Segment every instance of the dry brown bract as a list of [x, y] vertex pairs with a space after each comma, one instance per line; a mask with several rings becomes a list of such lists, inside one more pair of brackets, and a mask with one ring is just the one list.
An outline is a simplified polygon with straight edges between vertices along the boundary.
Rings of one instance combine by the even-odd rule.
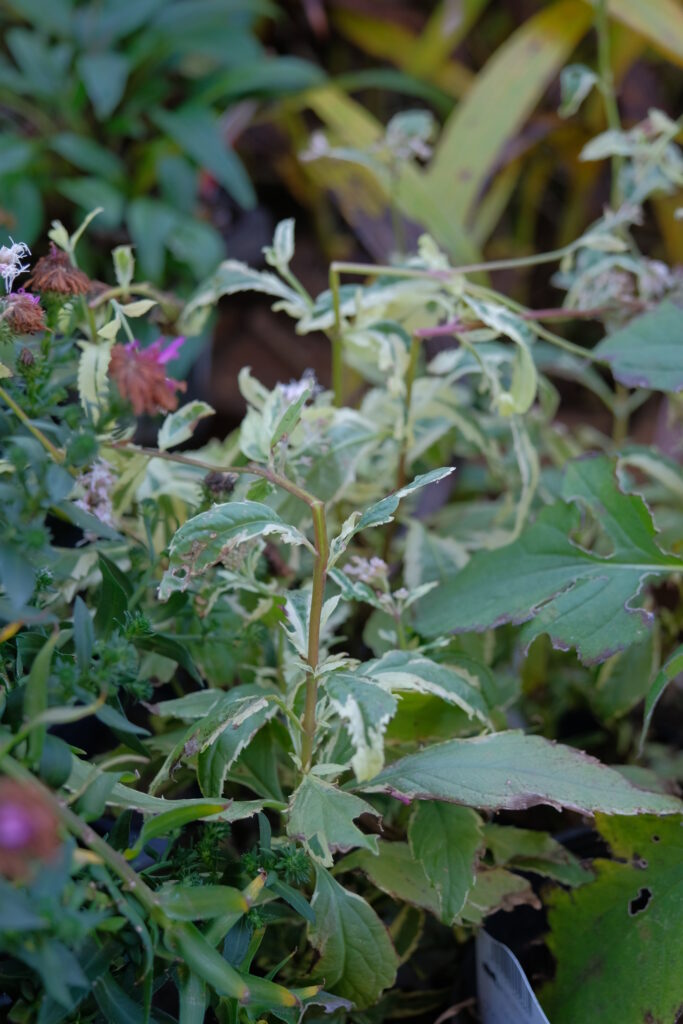
[[19, 880], [28, 877], [35, 862], [52, 860], [60, 845], [58, 820], [50, 804], [35, 786], [3, 777], [0, 781], [0, 874], [13, 880]]
[[4, 316], [7, 323], [13, 333], [18, 335], [38, 333], [46, 328], [44, 313], [37, 296], [31, 296], [22, 291], [8, 295]]
[[72, 264], [67, 253], [57, 248], [55, 244], [51, 242], [49, 254], [39, 259], [29, 280], [29, 284], [33, 290], [41, 292], [50, 292], [65, 295], [76, 295], [88, 293], [90, 287], [90, 280], [87, 275]]

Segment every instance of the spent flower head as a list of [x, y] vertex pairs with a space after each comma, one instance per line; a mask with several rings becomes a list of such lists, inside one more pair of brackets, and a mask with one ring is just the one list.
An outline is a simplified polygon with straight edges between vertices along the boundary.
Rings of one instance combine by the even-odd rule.
[[14, 280], [18, 275], [26, 272], [29, 268], [28, 264], [22, 262], [26, 256], [31, 255], [30, 248], [23, 242], [16, 243], [10, 238], [10, 246], [0, 246], [0, 274], [4, 280], [6, 291], [11, 292]]
[[349, 563], [344, 566], [344, 570], [348, 576], [356, 577], [361, 582], [371, 585], [385, 587], [388, 575], [388, 566], [381, 558], [374, 556], [369, 559], [354, 555]]
[[0, 874], [12, 880], [26, 879], [30, 874], [35, 861], [47, 861], [53, 858], [60, 844], [57, 818], [51, 806], [35, 786], [4, 777], [0, 782]]
[[16, 293], [10, 294], [5, 302], [4, 318], [12, 332], [17, 335], [40, 333], [46, 326], [44, 311], [38, 296], [26, 293], [23, 289], [19, 289]]
[[39, 259], [28, 283], [33, 290], [67, 296], [84, 294], [89, 291], [91, 283], [89, 277], [72, 263], [68, 254], [51, 242], [49, 253]]
[[131, 402], [136, 417], [143, 414], [154, 415], [161, 411], [169, 412], [175, 410], [178, 404], [177, 392], [185, 392], [187, 384], [166, 376], [165, 365], [174, 359], [185, 341], [184, 337], [178, 337], [168, 342], [160, 336], [155, 342], [143, 349], [137, 340], [113, 346], [109, 368], [109, 375], [115, 382], [122, 397]]

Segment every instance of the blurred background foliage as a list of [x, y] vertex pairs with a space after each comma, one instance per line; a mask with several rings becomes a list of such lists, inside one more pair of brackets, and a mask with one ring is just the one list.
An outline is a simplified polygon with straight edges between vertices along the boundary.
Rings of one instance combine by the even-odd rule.
[[[0, 0], [3, 36], [0, 52], [0, 230], [33, 245], [55, 216], [72, 225], [93, 206], [104, 208], [83, 246], [82, 260], [91, 274], [101, 270], [99, 253], [131, 239], [143, 276], [186, 292], [227, 254], [256, 265], [278, 219], [294, 214], [298, 221], [297, 271], [312, 291], [325, 287], [325, 266], [331, 258], [387, 259], [413, 251], [418, 235], [426, 229], [455, 262], [524, 255], [565, 245], [594, 220], [609, 200], [609, 170], [605, 162], [583, 162], [578, 155], [587, 141], [605, 127], [602, 99], [594, 89], [572, 117], [561, 116], [560, 71], [568, 65], [597, 66], [595, 11], [589, 0], [303, 0], [50, 0]], [[642, 120], [653, 106], [676, 118], [683, 98], [683, 7], [675, 0], [609, 0], [612, 66], [624, 127]], [[675, 196], [655, 199], [642, 240], [643, 251], [672, 263], [683, 261], [683, 227], [672, 217]], [[536, 306], [553, 304], [547, 269], [525, 269], [495, 280], [496, 286]], [[284, 357], [276, 334], [274, 380], [311, 363], [325, 377], [324, 354], [295, 344]], [[248, 349], [263, 327], [232, 322], [222, 333], [242, 336]], [[250, 361], [235, 351], [235, 365]]]

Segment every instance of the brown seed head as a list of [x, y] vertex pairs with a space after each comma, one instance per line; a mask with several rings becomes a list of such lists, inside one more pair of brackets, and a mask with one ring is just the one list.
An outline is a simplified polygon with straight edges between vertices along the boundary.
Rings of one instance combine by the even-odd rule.
[[146, 351], [131, 344], [124, 345], [113, 345], [109, 367], [109, 375], [115, 382], [122, 397], [130, 402], [137, 417], [145, 413], [152, 415], [164, 411], [169, 412], [175, 410], [178, 404], [177, 392], [186, 391], [186, 383], [167, 377], [164, 363], [157, 358], [158, 354], [152, 345]]
[[18, 335], [38, 333], [46, 328], [44, 313], [37, 296], [31, 296], [22, 291], [8, 295], [6, 302], [5, 319], [13, 333]]
[[72, 264], [67, 253], [57, 248], [55, 244], [51, 242], [49, 254], [39, 259], [29, 280], [29, 284], [33, 290], [41, 292], [50, 292], [65, 295], [76, 295], [88, 293], [90, 286], [90, 280], [87, 275]]

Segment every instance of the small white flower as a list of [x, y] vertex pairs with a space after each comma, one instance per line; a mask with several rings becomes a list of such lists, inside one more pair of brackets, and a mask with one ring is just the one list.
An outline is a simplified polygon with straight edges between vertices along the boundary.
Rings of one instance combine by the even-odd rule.
[[9, 293], [12, 289], [13, 283], [15, 279], [19, 274], [24, 273], [29, 269], [29, 265], [21, 262], [27, 255], [31, 255], [29, 247], [24, 243], [14, 243], [10, 236], [11, 247], [0, 246], [0, 274], [5, 282], [6, 291]]
[[279, 383], [278, 386], [285, 400], [289, 403], [294, 403], [307, 391], [311, 392], [312, 397], [320, 390], [314, 371], [310, 369], [306, 369], [299, 381], [292, 380], [287, 384]]
[[388, 566], [381, 558], [374, 556], [370, 560], [357, 556], [353, 556], [350, 562], [346, 564], [344, 568], [347, 575], [358, 578], [360, 581], [369, 585], [376, 584], [382, 584], [386, 581], [388, 572]]
[[79, 481], [84, 493], [74, 504], [79, 508], [91, 514], [104, 524], [110, 527], [115, 527], [111, 494], [115, 481], [110, 465], [105, 460], [97, 460], [88, 471], [81, 476]]

